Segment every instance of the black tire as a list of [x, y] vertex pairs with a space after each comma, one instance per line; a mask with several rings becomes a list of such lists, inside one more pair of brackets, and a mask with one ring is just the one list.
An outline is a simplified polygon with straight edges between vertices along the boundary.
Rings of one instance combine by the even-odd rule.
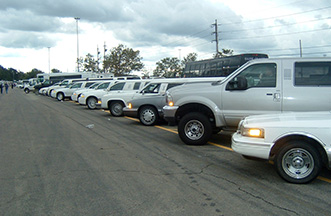
[[97, 99], [93, 97], [91, 97], [87, 99], [87, 104], [88, 108], [92, 110], [95, 109], [96, 109]]
[[31, 91], [27, 88], [23, 90], [25, 91], [24, 92], [27, 94]]
[[308, 183], [315, 179], [321, 171], [322, 165], [321, 158], [319, 152], [312, 146], [305, 142], [301, 141], [290, 141], [283, 147], [280, 150], [276, 155], [275, 160], [275, 164], [277, 172], [283, 179], [291, 183], [295, 183], [300, 184]]
[[206, 144], [211, 137], [212, 135], [213, 130], [212, 129], [212, 125], [207, 116], [201, 113], [197, 112], [193, 112], [186, 115], [180, 119], [178, 126], [178, 133], [180, 137], [183, 142], [189, 145], [202, 145]]
[[139, 119], [142, 124], [146, 126], [151, 126], [156, 124], [159, 120], [158, 112], [157, 111], [154, 107], [150, 106], [146, 106], [142, 108], [141, 109], [139, 112]]
[[123, 115], [123, 108], [124, 106], [122, 102], [116, 101], [115, 102], [111, 102], [109, 108], [111, 115], [115, 117], [119, 117]]
[[56, 96], [57, 100], [61, 101], [64, 100], [64, 95], [61, 91], [59, 94], [58, 92]]

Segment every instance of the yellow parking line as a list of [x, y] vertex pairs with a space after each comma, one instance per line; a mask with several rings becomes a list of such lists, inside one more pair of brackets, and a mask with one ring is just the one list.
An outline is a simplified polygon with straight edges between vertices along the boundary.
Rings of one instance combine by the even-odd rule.
[[[219, 147], [233, 152], [232, 148], [225, 146], [215, 143], [211, 142], [208, 142], [208, 144], [213, 145], [217, 147]], [[155, 125], [154, 127], [167, 131], [177, 134], [179, 133], [175, 130], [169, 129], [161, 126]], [[331, 183], [331, 179], [326, 178], [321, 176], [318, 176], [317, 179], [330, 183]], [[139, 120], [138, 119], [125, 116], [125, 118], [135, 121], [139, 122]], [[269, 161], [269, 163], [274, 164], [273, 161]]]
[[179, 133], [175, 130], [170, 129], [160, 126], [155, 125], [155, 127], [160, 129], [168, 131], [173, 133], [177, 134]]
[[228, 147], [218, 144], [212, 142], [208, 142], [209, 144], [225, 149], [231, 151], [233, 151], [232, 148]]
[[321, 176], [318, 176], [317, 179], [330, 183], [331, 183], [331, 179], [326, 178]]

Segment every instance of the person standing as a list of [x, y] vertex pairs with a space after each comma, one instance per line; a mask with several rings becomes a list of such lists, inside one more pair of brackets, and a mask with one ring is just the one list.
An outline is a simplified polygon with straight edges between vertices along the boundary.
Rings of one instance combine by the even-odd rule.
[[9, 86], [7, 82], [6, 81], [5, 86], [6, 94], [8, 94], [8, 90]]
[[1, 95], [3, 92], [3, 83], [1, 81], [0, 83]]

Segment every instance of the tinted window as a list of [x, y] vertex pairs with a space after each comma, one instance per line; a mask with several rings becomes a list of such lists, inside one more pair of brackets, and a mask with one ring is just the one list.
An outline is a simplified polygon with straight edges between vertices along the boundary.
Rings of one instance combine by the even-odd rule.
[[268, 63], [264, 64], [255, 64], [250, 66], [245, 69], [228, 83], [234, 86], [228, 86], [228, 89], [235, 89], [237, 88], [236, 83], [237, 77], [242, 77], [243, 79], [244, 77], [247, 82], [247, 88], [260, 87], [276, 87], [276, 64], [272, 63]]
[[122, 90], [125, 84], [126, 83], [118, 83], [114, 85], [110, 88], [110, 91]]
[[111, 83], [107, 82], [109, 83], [103, 83], [99, 85], [96, 89], [106, 89], [109, 85]]
[[158, 83], [154, 83], [150, 84], [143, 89], [143, 92], [146, 93], [158, 93], [159, 91], [160, 85], [162, 84]]
[[80, 88], [82, 85], [82, 83], [77, 83], [73, 84], [70, 88]]
[[140, 88], [141, 82], [136, 82], [134, 85], [133, 89], [135, 90], [139, 90]]
[[173, 87], [178, 86], [184, 84], [182, 83], [169, 83], [167, 87], [167, 90]]
[[331, 66], [331, 62], [298, 62], [300, 63], [295, 63], [295, 85], [298, 86], [316, 86], [331, 85], [331, 72], [330, 70]]
[[87, 82], [85, 86], [86, 88], [94, 84], [96, 82], [89, 82], [88, 83]]

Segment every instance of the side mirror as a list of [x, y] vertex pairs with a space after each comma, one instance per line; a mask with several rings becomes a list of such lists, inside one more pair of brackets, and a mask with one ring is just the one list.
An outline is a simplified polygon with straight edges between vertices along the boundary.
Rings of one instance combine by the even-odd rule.
[[236, 77], [230, 81], [229, 82], [226, 87], [226, 90], [246, 90], [247, 88], [247, 79], [244, 77], [239, 76], [237, 77]]

